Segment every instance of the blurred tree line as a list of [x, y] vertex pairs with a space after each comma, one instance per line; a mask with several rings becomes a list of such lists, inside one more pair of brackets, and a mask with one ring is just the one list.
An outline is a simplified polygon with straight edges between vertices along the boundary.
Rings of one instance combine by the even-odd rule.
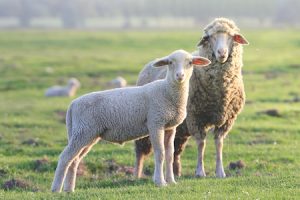
[[224, 16], [235, 18], [241, 17], [243, 18], [256, 19], [262, 22], [265, 20], [271, 20], [273, 24], [286, 24], [290, 25], [299, 24], [300, 14], [300, 0], [254, 0], [250, 1], [234, 0], [211, 0], [207, 1], [195, 0], [108, 0], [0, 0], [0, 17], [14, 17], [19, 19], [19, 25], [24, 28], [30, 27], [30, 23], [33, 18], [52, 17], [61, 19], [62, 23], [65, 28], [79, 28], [84, 27], [85, 20], [89, 18], [102, 18], [120, 17], [127, 20], [133, 17], [145, 18], [152, 17], [156, 18], [167, 17], [189, 17], [200, 23], [205, 23], [213, 17]]

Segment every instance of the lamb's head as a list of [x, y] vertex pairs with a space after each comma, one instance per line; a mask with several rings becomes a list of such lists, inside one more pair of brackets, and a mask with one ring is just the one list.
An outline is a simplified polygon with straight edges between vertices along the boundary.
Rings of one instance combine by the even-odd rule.
[[208, 25], [204, 30], [204, 36], [199, 42], [197, 46], [206, 45], [210, 45], [210, 48], [212, 48], [213, 53], [217, 61], [221, 63], [225, 63], [227, 60], [230, 54], [233, 47], [234, 42], [240, 44], [245, 45], [249, 44], [245, 37], [243, 36], [239, 33], [239, 29], [232, 20], [231, 20], [224, 18], [216, 18], [213, 22]]
[[187, 52], [183, 50], [177, 50], [175, 51], [169, 55], [159, 59], [155, 60], [152, 64], [153, 67], [159, 67], [168, 65], [168, 71], [167, 78], [173, 82], [175, 82], [179, 84], [181, 84], [189, 80], [191, 76], [193, 71], [193, 67], [201, 67], [209, 65], [212, 62], [206, 58], [198, 56], [194, 56]]
[[71, 78], [70, 80], [69, 78], [68, 85], [69, 87], [74, 88], [79, 88], [80, 86], [80, 82], [75, 78]]

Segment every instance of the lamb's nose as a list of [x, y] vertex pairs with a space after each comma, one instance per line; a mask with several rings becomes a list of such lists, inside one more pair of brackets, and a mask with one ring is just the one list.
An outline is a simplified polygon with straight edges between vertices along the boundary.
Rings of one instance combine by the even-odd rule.
[[177, 72], [176, 77], [178, 80], [183, 80], [184, 76], [184, 73], [178, 73]]

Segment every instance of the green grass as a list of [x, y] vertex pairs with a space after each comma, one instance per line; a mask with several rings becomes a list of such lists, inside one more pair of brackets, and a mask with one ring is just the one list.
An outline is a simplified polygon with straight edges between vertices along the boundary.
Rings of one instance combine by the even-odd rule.
[[[300, 37], [299, 30], [286, 30], [282, 31], [272, 30], [251, 30], [243, 33], [252, 44], [244, 48], [244, 66], [243, 71], [247, 97], [247, 103], [243, 111], [225, 142], [224, 151], [224, 164], [229, 177], [224, 179], [215, 179], [214, 174], [214, 139], [209, 135], [205, 159], [207, 178], [199, 179], [194, 177], [197, 156], [195, 143], [192, 138], [182, 156], [183, 170], [183, 177], [177, 179], [179, 184], [163, 188], [154, 187], [150, 176], [145, 179], [137, 180], [123, 173], [107, 173], [107, 160], [113, 159], [121, 165], [133, 166], [135, 157], [133, 143], [129, 142], [122, 146], [102, 142], [96, 145], [85, 159], [87, 173], [77, 179], [76, 193], [72, 194], [51, 194], [50, 187], [59, 154], [67, 143], [66, 130], [59, 112], [65, 111], [72, 98], [44, 98], [44, 92], [47, 87], [56, 84], [64, 84], [70, 76], [78, 78], [82, 84], [77, 96], [90, 92], [103, 89], [107, 81], [119, 75], [123, 76], [134, 86], [138, 73], [147, 62], [157, 57], [161, 57], [180, 47], [192, 52], [200, 36], [199, 31], [124, 32], [38, 31], [10, 31], [0, 32], [0, 170], [5, 171], [0, 174], [0, 199], [161, 199], [300, 199], [300, 103], [291, 101], [300, 95]], [[17, 188], [7, 191], [2, 189], [2, 185], [11, 178], [22, 179], [31, 185], [26, 189]], [[228, 163], [242, 159], [247, 167], [239, 171], [228, 170]], [[49, 158], [49, 163], [40, 170], [35, 171], [35, 159]], [[267, 109], [277, 109], [281, 116], [273, 117], [258, 113]], [[22, 144], [25, 140], [37, 138], [38, 146]], [[153, 161], [152, 157], [145, 162], [145, 167], [153, 172]]]

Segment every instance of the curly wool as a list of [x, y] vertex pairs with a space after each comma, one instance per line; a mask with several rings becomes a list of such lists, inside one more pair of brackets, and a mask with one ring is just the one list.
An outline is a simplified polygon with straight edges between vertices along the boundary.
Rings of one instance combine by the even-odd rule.
[[[190, 82], [190, 89], [188, 105], [187, 109], [188, 113], [187, 122], [189, 129], [200, 131], [200, 138], [204, 138], [208, 129], [214, 127], [219, 129], [215, 136], [226, 136], [233, 124], [237, 116], [242, 109], [245, 103], [245, 96], [241, 70], [243, 65], [242, 58], [243, 50], [242, 45], [234, 42], [231, 51], [227, 60], [225, 63], [221, 63], [216, 60], [209, 42], [202, 44], [199, 48], [198, 54], [211, 60], [212, 64], [207, 67], [194, 70], [194, 72]], [[238, 33], [239, 30], [234, 23], [230, 20], [222, 18], [218, 18], [204, 29], [205, 33], [213, 34], [220, 31], [224, 32]], [[192, 126], [197, 126], [197, 128], [192, 128]], [[196, 117], [198, 119], [192, 119]]]
[[225, 32], [232, 36], [236, 33], [238, 33], [240, 30], [233, 21], [226, 18], [216, 18], [215, 20], [208, 25], [206, 27], [204, 30], [204, 36], [209, 36], [215, 33], [220, 32]]

